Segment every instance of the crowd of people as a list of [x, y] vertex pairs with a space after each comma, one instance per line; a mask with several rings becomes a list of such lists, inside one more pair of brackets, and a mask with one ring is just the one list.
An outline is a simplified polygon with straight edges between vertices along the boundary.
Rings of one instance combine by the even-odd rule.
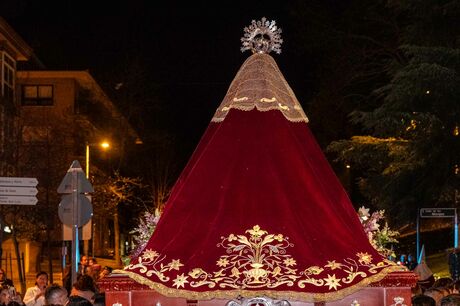
[[71, 267], [66, 268], [63, 278], [63, 284], [48, 284], [48, 274], [42, 271], [36, 274], [35, 286], [28, 288], [23, 298], [17, 293], [12, 280], [7, 278], [4, 270], [0, 268], [0, 306], [101, 306], [105, 305], [105, 297], [104, 293], [99, 291], [96, 281], [111, 273], [112, 269], [109, 267], [102, 267], [98, 265], [95, 259], [82, 256], [79, 265], [77, 280], [75, 283], [71, 284]]
[[445, 277], [435, 280], [434, 275], [423, 259], [418, 265], [416, 261], [413, 265], [406, 264], [411, 261], [405, 261], [401, 258], [400, 263], [407, 266], [407, 267], [418, 275], [418, 279], [417, 286], [413, 289], [412, 306], [460, 306], [460, 249], [454, 249], [449, 255], [449, 270], [451, 277]]

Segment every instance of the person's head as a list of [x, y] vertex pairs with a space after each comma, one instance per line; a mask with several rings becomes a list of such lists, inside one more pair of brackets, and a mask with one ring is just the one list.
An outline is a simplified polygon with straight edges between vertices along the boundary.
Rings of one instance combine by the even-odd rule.
[[88, 275], [80, 275], [77, 279], [77, 280], [74, 284], [72, 289], [71, 296], [79, 296], [84, 298], [90, 301], [93, 301], [94, 299], [95, 294], [97, 291], [93, 278]]
[[112, 268], [108, 266], [104, 266], [104, 267], [101, 271], [99, 275], [99, 279], [104, 277], [108, 275], [112, 272]]
[[451, 294], [442, 298], [440, 304], [442, 306], [456, 306], [460, 305], [460, 295], [458, 294]]
[[93, 257], [92, 257], [88, 259], [88, 264], [91, 265], [98, 263], [97, 262], [95, 258]]
[[11, 300], [12, 299], [10, 294], [9, 287], [7, 286], [3, 286], [5, 287], [1, 287], [0, 292], [0, 304], [4, 304], [4, 305], [8, 304]]
[[443, 277], [438, 279], [437, 279], [433, 285], [433, 287], [437, 288], [442, 287], [449, 287], [453, 282], [453, 280], [451, 278], [447, 277]]
[[89, 259], [88, 261], [88, 257], [86, 255], [82, 255], [84, 256], [81, 256], [80, 260], [80, 264], [84, 265], [88, 265]]
[[418, 295], [413, 297], [412, 300], [412, 306], [436, 306], [436, 302], [432, 297], [428, 296], [421, 294], [423, 295]]
[[460, 280], [456, 280], [458, 281], [453, 282], [451, 286], [451, 292], [455, 294], [459, 294], [460, 292]]
[[444, 296], [444, 293], [440, 289], [431, 287], [433, 288], [431, 288], [427, 289], [423, 294], [431, 297], [435, 300], [436, 305], [438, 305], [440, 301]]
[[92, 302], [82, 297], [78, 296], [70, 296], [69, 299], [69, 304], [68, 302], [67, 306], [93, 306]]
[[47, 288], [45, 292], [45, 299], [46, 305], [52, 306], [65, 305], [68, 301], [67, 290], [63, 287], [56, 284], [53, 284]]
[[101, 292], [103, 293], [100, 293], [96, 294], [94, 302], [94, 304], [92, 305], [97, 306], [105, 306], [105, 293]]
[[36, 274], [36, 280], [35, 285], [41, 289], [43, 289], [47, 286], [48, 280], [48, 275], [46, 272], [42, 271], [41, 271]]

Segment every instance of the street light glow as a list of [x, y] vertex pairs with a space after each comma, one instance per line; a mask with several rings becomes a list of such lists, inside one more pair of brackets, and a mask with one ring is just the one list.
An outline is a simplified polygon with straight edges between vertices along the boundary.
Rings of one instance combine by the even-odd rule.
[[106, 150], [110, 147], [110, 143], [108, 141], [104, 141], [98, 144], [94, 144], [86, 143], [86, 164], [85, 162], [86, 170], [86, 176], [89, 180], [90, 161], [90, 146], [94, 146], [99, 145], [102, 149]]

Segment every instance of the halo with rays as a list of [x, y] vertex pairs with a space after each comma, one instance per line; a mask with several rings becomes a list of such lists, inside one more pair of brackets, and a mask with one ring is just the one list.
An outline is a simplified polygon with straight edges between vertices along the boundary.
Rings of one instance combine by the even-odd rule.
[[254, 53], [265, 53], [267, 54], [273, 51], [280, 55], [281, 51], [281, 45], [283, 41], [281, 38], [281, 28], [277, 27], [275, 20], [269, 21], [264, 17], [262, 19], [257, 21], [253, 20], [249, 26], [244, 28], [244, 35], [241, 39], [242, 43], [241, 51], [251, 50]]

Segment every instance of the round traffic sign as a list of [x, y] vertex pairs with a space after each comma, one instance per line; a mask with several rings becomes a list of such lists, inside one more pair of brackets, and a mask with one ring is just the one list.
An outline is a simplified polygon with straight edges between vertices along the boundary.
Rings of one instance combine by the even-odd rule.
[[68, 194], [63, 196], [58, 209], [58, 214], [60, 219], [64, 224], [77, 226], [79, 227], [85, 225], [91, 218], [93, 213], [92, 204], [86, 196], [82, 194], [78, 194], [77, 199], [77, 203], [74, 204], [74, 199], [72, 194]]

